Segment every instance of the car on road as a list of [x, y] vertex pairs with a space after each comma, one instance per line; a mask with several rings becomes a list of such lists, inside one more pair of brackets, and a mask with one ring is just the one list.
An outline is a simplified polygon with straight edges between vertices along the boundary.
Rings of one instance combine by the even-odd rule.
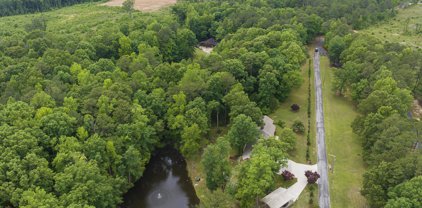
[[317, 48], [315, 48], [315, 52], [319, 52], [319, 49]]

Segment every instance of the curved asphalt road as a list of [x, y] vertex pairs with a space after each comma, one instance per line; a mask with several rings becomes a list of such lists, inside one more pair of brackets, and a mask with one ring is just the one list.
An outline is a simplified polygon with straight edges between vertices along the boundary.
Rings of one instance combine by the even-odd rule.
[[314, 69], [315, 81], [316, 103], [316, 121], [317, 133], [316, 138], [317, 140], [318, 172], [321, 176], [318, 182], [319, 192], [319, 207], [324, 208], [330, 208], [330, 199], [328, 179], [327, 158], [325, 139], [324, 118], [323, 109], [322, 88], [322, 84], [320, 74], [320, 63], [319, 52], [315, 52], [314, 57]]

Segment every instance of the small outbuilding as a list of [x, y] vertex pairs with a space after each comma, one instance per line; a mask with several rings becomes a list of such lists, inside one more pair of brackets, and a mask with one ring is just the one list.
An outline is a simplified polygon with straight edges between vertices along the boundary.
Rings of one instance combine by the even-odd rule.
[[263, 128], [262, 126], [261, 132], [265, 138], [273, 137], [275, 134], [276, 127], [273, 123], [273, 121], [270, 117], [266, 116], [264, 116], [263, 120], [264, 124]]
[[210, 48], [217, 46], [218, 43], [217, 42], [214, 38], [209, 38], [211, 39], [208, 39], [204, 41], [199, 42], [199, 46], [208, 47], [212, 47]]

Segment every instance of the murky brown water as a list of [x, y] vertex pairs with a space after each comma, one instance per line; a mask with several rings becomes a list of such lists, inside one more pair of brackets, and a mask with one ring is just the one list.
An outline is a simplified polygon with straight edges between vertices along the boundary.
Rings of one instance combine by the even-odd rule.
[[129, 208], [188, 208], [195, 207], [199, 202], [193, 186], [186, 169], [186, 162], [180, 153], [176, 150], [172, 148], [167, 147], [157, 151], [148, 164], [142, 178], [136, 182], [134, 187], [124, 196], [124, 203], [122, 207]]

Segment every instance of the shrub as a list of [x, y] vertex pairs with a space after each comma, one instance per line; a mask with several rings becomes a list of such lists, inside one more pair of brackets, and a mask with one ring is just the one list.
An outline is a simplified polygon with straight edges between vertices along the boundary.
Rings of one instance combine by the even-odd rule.
[[300, 110], [300, 106], [298, 104], [295, 104], [291, 105], [291, 110], [295, 112], [299, 111]]
[[281, 120], [279, 120], [276, 122], [276, 126], [277, 125], [281, 128], [285, 128], [285, 122]]
[[306, 155], [306, 160], [309, 161], [310, 157], [309, 150], [309, 146], [307, 146]]
[[305, 175], [307, 178], [308, 183], [312, 184], [316, 183], [316, 182], [320, 177], [320, 176], [317, 172], [313, 172], [309, 170], [307, 170], [306, 172], [305, 170]]
[[292, 126], [292, 130], [296, 133], [300, 133], [300, 134], [304, 133], [305, 129], [304, 124], [300, 121], [296, 120], [296, 122], [295, 120]]
[[310, 141], [310, 134], [308, 132], [307, 139], [307, 145], [309, 146], [311, 144]]
[[295, 178], [294, 174], [293, 174], [289, 171], [286, 170], [282, 172], [282, 175], [285, 181], [287, 181], [291, 180]]

